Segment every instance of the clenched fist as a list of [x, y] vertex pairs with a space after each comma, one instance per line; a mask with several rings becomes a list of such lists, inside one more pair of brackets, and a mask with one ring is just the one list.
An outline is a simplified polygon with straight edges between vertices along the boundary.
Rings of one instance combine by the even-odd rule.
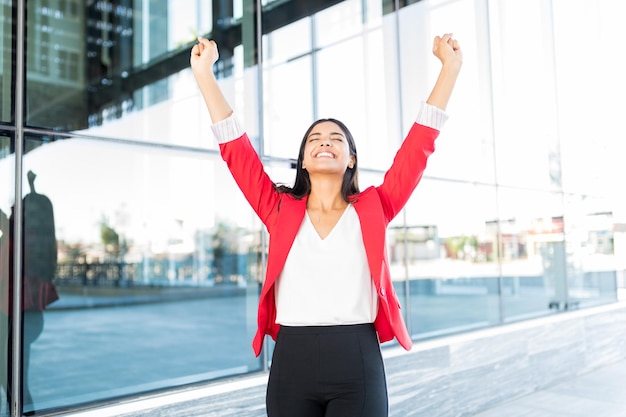
[[195, 77], [197, 78], [212, 74], [213, 66], [219, 57], [219, 53], [217, 45], [215, 41], [206, 39], [198, 36], [198, 43], [194, 45], [191, 51], [190, 60], [191, 67]]

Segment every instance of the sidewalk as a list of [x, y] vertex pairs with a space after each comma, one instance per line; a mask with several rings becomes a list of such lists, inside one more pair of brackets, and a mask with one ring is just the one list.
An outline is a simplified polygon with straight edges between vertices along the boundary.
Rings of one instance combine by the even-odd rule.
[[613, 365], [607, 366], [578, 377], [496, 406], [488, 410], [475, 415], [474, 417], [626, 417], [626, 359]]
[[[473, 415], [473, 417], [626, 417], [626, 358], [616, 363], [510, 401], [495, 405], [490, 409]], [[184, 391], [174, 394], [156, 398], [148, 398], [98, 411], [94, 410], [63, 415], [69, 417], [149, 417], [153, 416], [166, 417], [265, 417], [265, 390], [266, 376], [257, 376], [224, 383], [200, 389]], [[419, 412], [400, 415], [392, 406], [396, 398], [393, 387], [389, 388], [390, 403], [392, 404], [389, 417], [431, 417]], [[471, 417], [467, 413], [448, 417]]]

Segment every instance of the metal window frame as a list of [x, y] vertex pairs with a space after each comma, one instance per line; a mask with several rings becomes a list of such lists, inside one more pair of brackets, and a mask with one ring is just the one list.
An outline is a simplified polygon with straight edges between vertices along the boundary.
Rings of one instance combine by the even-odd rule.
[[7, 365], [11, 367], [11, 397], [9, 413], [11, 417], [22, 415], [22, 358], [23, 354], [22, 325], [23, 318], [22, 309], [22, 258], [23, 213], [22, 206], [22, 177], [23, 171], [22, 160], [24, 152], [24, 123], [25, 111], [24, 107], [25, 85], [25, 22], [26, 0], [16, 0], [16, 34], [14, 32], [16, 53], [15, 71], [13, 75], [15, 88], [14, 96], [15, 101], [15, 190], [14, 233], [10, 238], [14, 240], [13, 267], [13, 293], [11, 294], [13, 303], [11, 324], [12, 330], [12, 343], [8, 348], [12, 350], [12, 362]]

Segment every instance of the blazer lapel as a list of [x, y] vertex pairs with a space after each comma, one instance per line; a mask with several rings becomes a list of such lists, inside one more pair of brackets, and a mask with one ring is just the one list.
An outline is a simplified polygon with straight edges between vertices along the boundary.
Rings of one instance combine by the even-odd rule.
[[385, 250], [385, 221], [382, 215], [383, 211], [379, 200], [376, 192], [366, 190], [358, 196], [358, 200], [354, 203], [354, 207], [358, 215], [362, 231], [363, 241], [367, 256], [369, 269], [377, 289], [380, 285], [381, 272], [383, 255]]
[[285, 194], [281, 200], [277, 223], [281, 227], [275, 227], [270, 236], [270, 252], [268, 255], [268, 261], [266, 278], [267, 282], [263, 286], [263, 293], [266, 293], [270, 289], [282, 270], [289, 252], [304, 218], [306, 211], [306, 207], [307, 197], [297, 200]]

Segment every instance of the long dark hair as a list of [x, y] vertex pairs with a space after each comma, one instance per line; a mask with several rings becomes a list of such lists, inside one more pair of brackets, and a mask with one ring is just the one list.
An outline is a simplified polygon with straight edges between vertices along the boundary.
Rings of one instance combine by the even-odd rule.
[[292, 187], [285, 185], [276, 185], [276, 190], [282, 193], [286, 193], [292, 195], [295, 199], [300, 199], [308, 195], [311, 191], [311, 183], [308, 171], [302, 168], [302, 163], [307, 139], [314, 127], [323, 122], [332, 122], [339, 126], [343, 132], [348, 142], [350, 153], [354, 160], [353, 168], [347, 168], [344, 174], [341, 189], [342, 198], [348, 203], [353, 202], [356, 196], [359, 192], [358, 179], [358, 161], [355, 143], [352, 135], [346, 125], [340, 121], [332, 118], [325, 118], [314, 121], [304, 135], [301, 143], [296, 166], [296, 176], [294, 184]]

